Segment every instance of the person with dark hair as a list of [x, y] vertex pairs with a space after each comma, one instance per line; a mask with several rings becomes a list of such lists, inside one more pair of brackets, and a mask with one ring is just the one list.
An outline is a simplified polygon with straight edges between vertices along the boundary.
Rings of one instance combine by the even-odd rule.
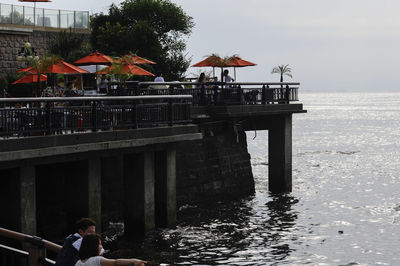
[[80, 250], [79, 251], [79, 259], [74, 266], [102, 266], [127, 265], [144, 266], [147, 262], [137, 259], [131, 258], [133, 259], [108, 259], [100, 256], [102, 248], [102, 244], [101, 237], [96, 234], [90, 234], [92, 235], [87, 235], [83, 238]]
[[[225, 83], [229, 83], [235, 81], [229, 74], [229, 72], [226, 68], [223, 73], [223, 80]], [[229, 85], [225, 85], [226, 88], [228, 88], [231, 86]]]
[[154, 80], [154, 82], [165, 82], [164, 77], [163, 79], [163, 74], [160, 72], [159, 72]]
[[60, 266], [70, 266], [75, 264], [79, 260], [78, 254], [81, 244], [82, 238], [87, 235], [96, 233], [95, 229], [96, 223], [92, 219], [88, 218], [82, 218], [76, 222], [76, 233], [67, 236], [64, 242], [61, 250], [57, 257], [55, 265]]
[[206, 77], [204, 72], [202, 72], [199, 77], [197, 81], [197, 82], [202, 83], [206, 82]]

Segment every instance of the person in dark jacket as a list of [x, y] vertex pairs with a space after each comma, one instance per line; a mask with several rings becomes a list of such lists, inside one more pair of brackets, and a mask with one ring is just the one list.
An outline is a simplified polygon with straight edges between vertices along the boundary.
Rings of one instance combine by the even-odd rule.
[[57, 257], [55, 266], [69, 266], [74, 265], [79, 260], [78, 253], [83, 237], [89, 234], [95, 234], [96, 232], [95, 230], [96, 222], [89, 218], [82, 218], [76, 222], [76, 230], [77, 232], [66, 237], [61, 250]]

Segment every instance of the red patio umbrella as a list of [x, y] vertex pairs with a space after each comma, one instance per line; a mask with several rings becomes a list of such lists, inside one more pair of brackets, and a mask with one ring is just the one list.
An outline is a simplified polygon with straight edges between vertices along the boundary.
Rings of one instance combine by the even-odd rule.
[[119, 63], [123, 62], [123, 64], [156, 64], [155, 62], [142, 57], [138, 56], [134, 54], [128, 54], [118, 59], [114, 60], [114, 62]]
[[[12, 83], [13, 85], [15, 84], [30, 83], [34, 83], [38, 81], [38, 75], [36, 74], [28, 74], [23, 77], [17, 80]], [[42, 74], [40, 76], [40, 81], [42, 82], [47, 80], [47, 76]]]
[[30, 67], [26, 67], [26, 68], [21, 69], [16, 72], [18, 73], [29, 72], [34, 68]]
[[[121, 74], [128, 74], [142, 76], [155, 76], [155, 75], [142, 68], [132, 64], [123, 64], [121, 68]], [[114, 74], [115, 66], [111, 66], [97, 72], [95, 73], [98, 74]]]
[[234, 67], [234, 71], [235, 81], [236, 79], [236, 67], [242, 67], [251, 66], [255, 66], [256, 64], [249, 61], [244, 60], [237, 56], [233, 56], [225, 60], [226, 64], [226, 67]]
[[74, 62], [73, 64], [78, 65], [111, 65], [113, 61], [113, 59], [112, 58], [97, 51], [95, 52], [90, 54]]
[[152, 61], [142, 57], [136, 56], [138, 55], [133, 55], [132, 58], [132, 63], [135, 64], [156, 64], [156, 63]]
[[[213, 67], [213, 76], [215, 76], [215, 67], [221, 67], [221, 69], [226, 66], [226, 63], [224, 59], [215, 54], [211, 54], [213, 55], [209, 56], [205, 59], [191, 66], [194, 67], [205, 67], [209, 66]], [[222, 77], [222, 69], [221, 71], [221, 79]]]
[[[56, 62], [41, 72], [48, 74], [52, 73], [57, 74], [82, 74], [91, 73], [88, 71], [68, 63], [60, 59], [59, 58]], [[23, 72], [27, 72], [36, 73], [36, 72], [33, 67], [30, 67], [23, 69]]]

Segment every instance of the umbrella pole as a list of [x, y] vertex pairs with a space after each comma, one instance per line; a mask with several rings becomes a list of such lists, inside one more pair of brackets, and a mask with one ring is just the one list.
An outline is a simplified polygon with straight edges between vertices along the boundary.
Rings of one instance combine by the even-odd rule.
[[234, 67], [234, 81], [236, 81], [236, 67]]
[[95, 74], [96, 80], [96, 90], [98, 94], [99, 92], [99, 87], [98, 76], [100, 75], [96, 74], [98, 71], [98, 66], [96, 63], [96, 70]]

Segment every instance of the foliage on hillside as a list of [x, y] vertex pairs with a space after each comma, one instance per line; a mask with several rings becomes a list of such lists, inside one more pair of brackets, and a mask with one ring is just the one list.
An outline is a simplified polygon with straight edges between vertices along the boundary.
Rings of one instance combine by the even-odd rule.
[[98, 50], [109, 55], [116, 55], [120, 56], [132, 52], [141, 56], [157, 62], [150, 70], [153, 72], [162, 72], [168, 80], [176, 80], [180, 78], [190, 65], [190, 61], [184, 53], [186, 48], [185, 37], [189, 35], [194, 25], [192, 17], [188, 16], [180, 7], [166, 0], [126, 0], [119, 5], [121, 6], [112, 5], [109, 10], [109, 14], [97, 14], [92, 17], [91, 24], [92, 31], [91, 38], [91, 43], [94, 50]]

